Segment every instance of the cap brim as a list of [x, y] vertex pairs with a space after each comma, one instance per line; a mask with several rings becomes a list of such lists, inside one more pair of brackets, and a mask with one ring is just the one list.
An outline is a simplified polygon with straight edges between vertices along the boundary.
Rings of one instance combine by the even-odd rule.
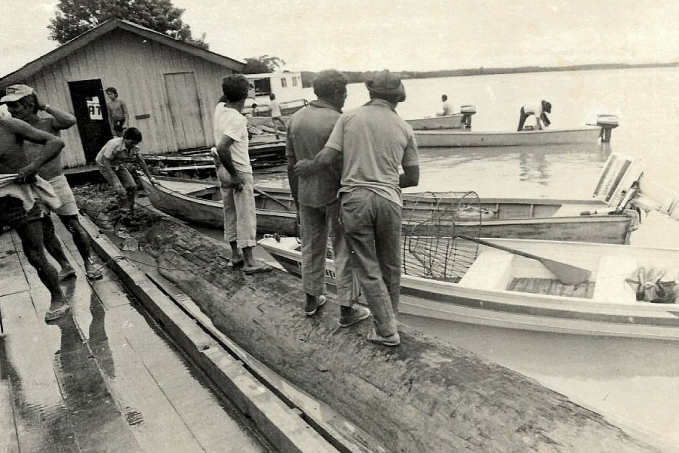
[[0, 102], [13, 102], [17, 101], [23, 97], [25, 96], [23, 95], [19, 95], [13, 94], [11, 95], [7, 95], [1, 98], [0, 97]]

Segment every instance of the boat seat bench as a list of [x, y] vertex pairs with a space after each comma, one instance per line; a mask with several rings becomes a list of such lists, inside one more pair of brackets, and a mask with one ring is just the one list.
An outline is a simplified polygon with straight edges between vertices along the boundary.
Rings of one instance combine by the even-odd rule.
[[596, 274], [594, 293], [593, 300], [602, 301], [609, 301], [613, 303], [637, 303], [634, 289], [625, 281], [637, 268], [637, 260], [632, 257], [621, 255], [605, 255], [600, 258]]
[[483, 250], [476, 259], [459, 282], [459, 285], [471, 288], [494, 290], [504, 290], [512, 279], [512, 262], [514, 258], [513, 254], [504, 251], [494, 250]]

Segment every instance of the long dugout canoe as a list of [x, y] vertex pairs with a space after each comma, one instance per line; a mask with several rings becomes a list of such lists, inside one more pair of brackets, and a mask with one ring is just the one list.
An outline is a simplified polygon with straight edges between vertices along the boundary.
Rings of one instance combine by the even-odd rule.
[[[600, 214], [595, 212], [609, 209], [603, 202], [595, 200], [500, 199], [480, 199], [480, 211], [477, 218], [456, 221], [455, 227], [459, 234], [478, 234], [483, 237], [526, 238], [534, 239], [623, 244], [629, 243], [630, 234], [636, 226], [635, 217], [624, 214]], [[167, 178], [158, 178], [161, 184], [151, 185], [145, 177], [141, 179], [150, 201], [155, 208], [188, 222], [217, 229], [223, 229], [223, 212], [220, 192], [215, 183]], [[293, 236], [298, 234], [296, 222], [296, 208], [288, 189], [256, 189], [255, 197], [258, 234], [270, 233]], [[426, 227], [426, 220], [431, 218], [434, 211], [444, 209], [446, 205], [454, 204], [458, 199], [432, 194], [405, 194], [404, 199], [404, 230], [412, 231]], [[423, 235], [426, 231], [416, 230]]]

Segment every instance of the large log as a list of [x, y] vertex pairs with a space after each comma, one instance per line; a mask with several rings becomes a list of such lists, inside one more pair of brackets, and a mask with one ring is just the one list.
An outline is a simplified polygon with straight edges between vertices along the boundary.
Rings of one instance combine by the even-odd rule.
[[[142, 249], [158, 258], [160, 272], [189, 294], [220, 330], [276, 372], [332, 407], [385, 445], [392, 452], [426, 453], [441, 452], [651, 452], [657, 450], [630, 436], [595, 413], [579, 406], [534, 381], [465, 350], [447, 345], [413, 328], [400, 326], [402, 345], [394, 349], [366, 343], [367, 321], [349, 329], [340, 329], [337, 324], [339, 308], [331, 304], [309, 319], [302, 312], [304, 297], [299, 280], [281, 271], [249, 276], [226, 267], [230, 253], [227, 247], [182, 224], [147, 213], [136, 220], [142, 225], [126, 230], [137, 239]], [[90, 194], [80, 205], [86, 209], [88, 205], [96, 217], [107, 203], [106, 199], [95, 200]]]

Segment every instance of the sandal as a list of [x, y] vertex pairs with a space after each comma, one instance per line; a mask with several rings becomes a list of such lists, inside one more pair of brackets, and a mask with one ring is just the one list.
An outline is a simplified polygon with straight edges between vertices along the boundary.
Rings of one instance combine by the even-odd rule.
[[88, 279], [93, 280], [97, 280], [103, 278], [103, 274], [100, 269], [96, 269], [94, 270], [90, 270], [86, 272], [86, 275]]
[[75, 269], [72, 268], [64, 273], [63, 268], [59, 273], [59, 279], [62, 280], [63, 280], [76, 276], [76, 272]]
[[54, 310], [48, 310], [45, 315], [45, 322], [50, 322], [59, 319], [69, 311], [70, 307], [69, 305], [64, 305]]
[[398, 346], [400, 343], [400, 337], [398, 332], [391, 335], [385, 337], [378, 334], [373, 327], [368, 334], [367, 339], [370, 342], [386, 346]]
[[271, 271], [273, 268], [270, 266], [266, 264], [262, 263], [260, 264], [258, 263], [257, 265], [250, 267], [244, 266], [243, 270], [246, 275], [251, 275], [257, 273], [262, 273]]
[[239, 258], [241, 259], [233, 260], [235, 259], [230, 259], [227, 265], [230, 267], [235, 268], [243, 266], [244, 262], [244, 258]]

